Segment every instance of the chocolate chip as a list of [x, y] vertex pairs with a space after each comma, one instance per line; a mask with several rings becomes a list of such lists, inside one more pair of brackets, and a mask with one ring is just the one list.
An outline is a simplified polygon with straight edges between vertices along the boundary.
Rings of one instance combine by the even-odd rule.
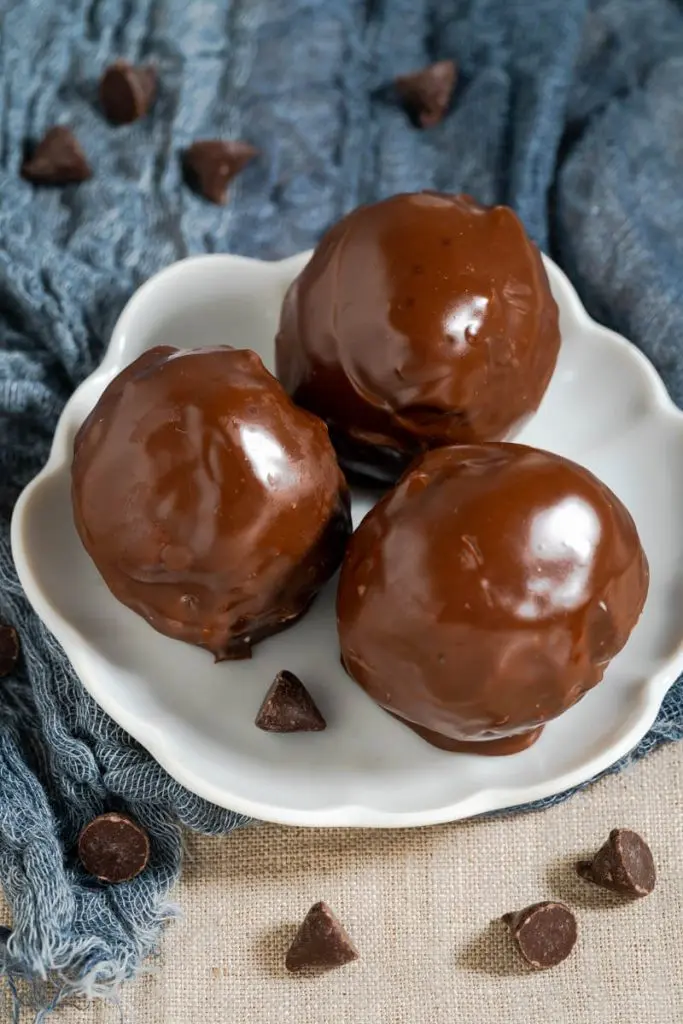
[[183, 160], [186, 178], [190, 186], [211, 202], [222, 205], [226, 202], [228, 183], [260, 152], [248, 143], [237, 140], [205, 140], [196, 142], [185, 151]]
[[397, 77], [394, 82], [396, 90], [410, 116], [419, 127], [426, 128], [434, 126], [441, 122], [448, 109], [456, 83], [457, 65], [452, 59], [438, 61], [413, 73]]
[[260, 729], [270, 732], [288, 733], [302, 731], [320, 731], [326, 729], [326, 723], [309, 692], [299, 678], [291, 672], [284, 670], [279, 673], [271, 685], [258, 712], [255, 723]]
[[87, 872], [102, 881], [116, 883], [127, 881], [137, 876], [147, 866], [150, 852], [149, 838], [145, 830], [129, 816], [114, 812], [109, 812], [96, 817], [81, 832], [78, 842], [78, 851], [81, 862]]
[[357, 959], [359, 954], [350, 937], [332, 910], [326, 903], [321, 901], [312, 906], [301, 925], [286, 955], [286, 967], [291, 973], [306, 969], [328, 970], [343, 966]]
[[522, 957], [533, 969], [546, 969], [557, 965], [566, 959], [574, 947], [577, 937], [576, 919], [568, 907], [561, 903], [547, 901], [534, 904], [516, 913], [508, 914], [503, 917], [503, 921], [509, 926], [512, 937]]
[[7, 676], [14, 670], [19, 656], [19, 640], [18, 635], [15, 629], [8, 625], [0, 624], [0, 678]]
[[107, 119], [114, 124], [132, 123], [146, 114], [155, 98], [157, 85], [157, 71], [152, 65], [135, 66], [120, 58], [106, 69], [100, 81], [100, 101]]
[[65, 126], [56, 126], [49, 130], [33, 151], [32, 156], [22, 164], [21, 173], [25, 179], [35, 184], [56, 185], [63, 185], [85, 181], [91, 177], [92, 171], [78, 141], [71, 130]]
[[631, 897], [643, 897], [654, 891], [656, 880], [656, 871], [651, 851], [647, 843], [636, 833], [627, 829], [615, 829], [610, 832], [609, 838], [596, 854], [592, 861], [581, 862], [576, 866], [580, 876], [606, 889]]

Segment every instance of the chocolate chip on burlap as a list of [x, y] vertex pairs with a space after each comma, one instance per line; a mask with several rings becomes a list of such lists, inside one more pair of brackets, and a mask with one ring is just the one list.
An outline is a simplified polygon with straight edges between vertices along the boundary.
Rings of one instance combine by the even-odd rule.
[[303, 731], [323, 731], [326, 727], [326, 722], [310, 694], [299, 678], [291, 672], [283, 670], [276, 676], [267, 693], [257, 715], [255, 723], [260, 729], [270, 732], [287, 733]]
[[60, 185], [75, 184], [85, 181], [93, 175], [81, 146], [72, 131], [67, 126], [56, 126], [49, 130], [40, 142], [36, 145], [30, 158], [24, 161], [21, 170], [22, 177], [35, 184], [44, 185]]
[[507, 925], [519, 952], [528, 965], [537, 970], [550, 968], [559, 964], [567, 958], [574, 947], [577, 937], [577, 926], [575, 917], [568, 907], [559, 902], [543, 901], [529, 906], [519, 912], [504, 915], [503, 920]]
[[124, 60], [119, 59], [105, 69], [100, 82], [100, 101], [105, 115], [109, 121], [115, 124], [125, 124], [134, 122], [146, 114], [155, 98], [157, 86], [157, 72], [153, 65], [135, 66]]
[[605, 843], [596, 854], [592, 861], [582, 861], [577, 864], [577, 871], [581, 877], [601, 887], [620, 894], [636, 898], [646, 896], [654, 890], [656, 882], [656, 871], [652, 854], [648, 844], [636, 833], [628, 829], [613, 829]]
[[147, 865], [150, 853], [150, 844], [147, 832], [129, 816], [115, 812], [108, 812], [97, 817], [84, 827], [79, 836], [78, 847], [79, 857], [86, 871], [101, 881], [115, 883], [129, 881], [142, 872]]
[[17, 632], [13, 627], [5, 624], [0, 624], [0, 678], [7, 676], [14, 670], [19, 656], [19, 640]]
[[341, 967], [359, 958], [359, 953], [343, 926], [329, 906], [321, 901], [312, 906], [301, 925], [286, 955], [286, 969], [292, 972], [308, 969], [323, 971]]
[[215, 204], [222, 205], [226, 204], [228, 183], [253, 159], [258, 155], [259, 150], [248, 143], [238, 140], [205, 140], [196, 142], [187, 149], [182, 157], [186, 180], [191, 188]]
[[415, 72], [397, 77], [394, 81], [396, 92], [414, 123], [421, 128], [433, 127], [442, 121], [448, 109], [456, 83], [457, 71], [457, 64], [451, 59], [436, 62]]

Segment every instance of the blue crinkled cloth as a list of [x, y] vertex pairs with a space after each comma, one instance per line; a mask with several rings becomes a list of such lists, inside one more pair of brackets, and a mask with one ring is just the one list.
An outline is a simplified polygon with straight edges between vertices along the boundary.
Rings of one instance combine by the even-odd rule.
[[[66, 992], [107, 993], [154, 949], [181, 861], [180, 824], [212, 834], [228, 832], [241, 821], [185, 791], [95, 705], [23, 597], [11, 562], [8, 526], [14, 500], [45, 460], [55, 423], [70, 392], [98, 363], [116, 317], [133, 290], [155, 270], [187, 254], [225, 250], [277, 258], [311, 246], [327, 226], [358, 203], [400, 191], [427, 188], [470, 192], [485, 202], [502, 201], [515, 206], [533, 237], [565, 267], [591, 313], [635, 341], [651, 357], [679, 404], [683, 404], [683, 244], [683, 0], [265, 0], [0, 0], [0, 618], [19, 627], [24, 657], [16, 675], [0, 684], [0, 878], [13, 912], [13, 936], [0, 953], [10, 985], [20, 975], [51, 980], [37, 998], [42, 1006]], [[154, 853], [149, 870], [130, 884], [103, 888], [84, 877], [73, 856], [75, 837], [88, 818], [110, 807], [126, 807], [150, 829]], [[216, 208], [187, 191], [181, 181], [177, 154], [191, 140], [215, 136], [246, 138], [264, 151], [235, 184], [228, 207]], [[458, 59], [461, 74], [453, 110], [441, 126], [417, 132], [382, 88], [397, 74], [447, 55]], [[36, 190], [18, 177], [23, 145], [59, 121], [73, 125], [94, 167], [94, 179], [76, 188]], [[118, 54], [135, 61], [154, 58], [160, 68], [161, 92], [150, 116], [131, 126], [112, 128], [97, 110], [97, 80], [104, 66]], [[638, 758], [663, 741], [683, 737], [683, 686], [679, 683], [668, 695], [654, 729], [632, 755]]]

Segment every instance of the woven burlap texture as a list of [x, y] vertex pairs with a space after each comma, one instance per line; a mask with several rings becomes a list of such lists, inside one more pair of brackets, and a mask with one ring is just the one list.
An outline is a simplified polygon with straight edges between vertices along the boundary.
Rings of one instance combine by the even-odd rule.
[[[183, 879], [175, 893], [184, 917], [167, 928], [161, 954], [148, 976], [125, 988], [119, 1008], [83, 1004], [58, 1011], [57, 1024], [252, 1024], [607, 1024], [682, 1024], [683, 1013], [683, 743], [664, 748], [622, 775], [608, 778], [564, 804], [538, 814], [482, 820], [412, 831], [297, 830], [261, 825], [219, 840], [189, 836]], [[651, 842], [659, 872], [658, 889], [647, 899], [631, 902], [609, 896], [575, 878], [573, 862], [597, 848], [611, 827], [620, 825], [639, 829]], [[520, 968], [499, 915], [545, 897], [571, 903], [579, 919], [579, 943], [572, 957], [556, 970], [534, 974]], [[323, 897], [335, 908], [361, 950], [361, 962], [319, 978], [288, 977], [284, 969], [284, 953], [297, 923], [312, 903]]]

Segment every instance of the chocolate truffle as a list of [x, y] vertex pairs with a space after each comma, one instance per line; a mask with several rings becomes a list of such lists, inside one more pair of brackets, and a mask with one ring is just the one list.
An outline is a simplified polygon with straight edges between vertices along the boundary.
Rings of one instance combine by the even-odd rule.
[[111, 382], [76, 436], [72, 474], [72, 496], [76, 527], [84, 545], [113, 594], [163, 634], [207, 648], [219, 659], [249, 658], [253, 644], [293, 623], [339, 566], [350, 530], [348, 491], [323, 422], [294, 405], [254, 352], [226, 347], [185, 351], [160, 346], [145, 353]]
[[590, 472], [559, 456], [516, 444], [494, 443], [437, 449], [424, 455], [366, 517], [349, 544], [338, 591], [338, 624], [343, 663], [351, 676], [380, 704], [438, 747], [481, 753], [513, 753], [533, 743], [545, 722], [561, 714], [600, 681], [609, 663], [626, 642], [642, 611], [648, 588], [648, 566], [633, 520], [619, 499]]
[[558, 313], [540, 255], [513, 211], [505, 206], [486, 208], [468, 197], [424, 192], [397, 196], [351, 212], [323, 237], [313, 256], [285, 296], [277, 342], [277, 375], [294, 401], [325, 419], [343, 467], [350, 473], [381, 482], [394, 482], [415, 456], [436, 446], [506, 439], [537, 409], [552, 375], [559, 348]]

